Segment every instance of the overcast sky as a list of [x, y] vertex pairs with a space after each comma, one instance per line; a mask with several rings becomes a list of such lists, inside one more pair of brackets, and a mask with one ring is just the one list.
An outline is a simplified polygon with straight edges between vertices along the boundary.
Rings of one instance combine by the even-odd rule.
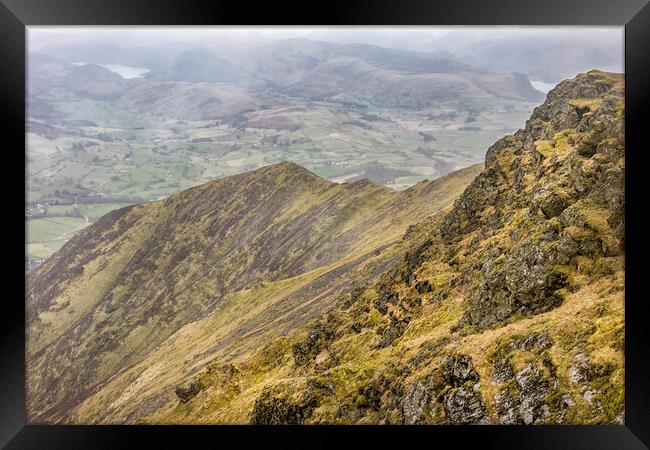
[[623, 42], [623, 27], [560, 27], [469, 26], [465, 27], [415, 26], [396, 26], [390, 27], [376, 26], [301, 27], [271, 26], [183, 27], [179, 26], [173, 27], [108, 27], [86, 26], [67, 27], [29, 26], [30, 50], [36, 51], [40, 48], [55, 43], [81, 42], [94, 39], [111, 40], [119, 44], [146, 45], [168, 42], [204, 42], [208, 39], [235, 39], [239, 40], [251, 38], [278, 39], [301, 37], [332, 42], [349, 43], [365, 43], [418, 50], [426, 46], [432, 41], [450, 34], [463, 37], [461, 45], [470, 40], [480, 40], [498, 38], [509, 38], [533, 35], [548, 39], [573, 37], [578, 40], [591, 39], [601, 42]]
[[[518, 71], [553, 82], [591, 68], [620, 72], [624, 70], [624, 27], [560, 26], [549, 27], [481, 26], [451, 27], [429, 26], [339, 26], [335, 27], [275, 26], [209, 26], [103, 27], [92, 26], [58, 27], [28, 27], [28, 47], [30, 52], [45, 52], [53, 48], [94, 43], [115, 44], [125, 47], [141, 47], [165, 45], [205, 47], [214, 51], [236, 49], [240, 46], [255, 45], [266, 40], [277, 40], [291, 38], [303, 38], [338, 43], [363, 43], [419, 51], [448, 51], [468, 63], [494, 71]], [[544, 67], [552, 67], [551, 74], [544, 75]]]

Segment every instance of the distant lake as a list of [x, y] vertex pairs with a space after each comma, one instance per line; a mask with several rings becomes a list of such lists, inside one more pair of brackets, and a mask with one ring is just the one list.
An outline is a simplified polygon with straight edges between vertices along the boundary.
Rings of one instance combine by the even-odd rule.
[[557, 85], [557, 83], [548, 83], [540, 81], [536, 81], [532, 80], [530, 82], [533, 87], [535, 89], [544, 93], [547, 93]]
[[[142, 76], [149, 71], [149, 69], [137, 67], [121, 65], [117, 64], [96, 64], [118, 74], [126, 79], [137, 78]], [[75, 62], [74, 65], [84, 65], [89, 63], [81, 62]]]

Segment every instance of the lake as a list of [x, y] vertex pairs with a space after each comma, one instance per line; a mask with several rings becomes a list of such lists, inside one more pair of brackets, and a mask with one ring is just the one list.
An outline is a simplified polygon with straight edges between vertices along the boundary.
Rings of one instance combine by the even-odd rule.
[[[149, 69], [138, 67], [129, 66], [117, 64], [104, 64], [94, 63], [120, 75], [121, 76], [126, 79], [137, 78], [141, 77], [149, 71]], [[75, 62], [74, 65], [84, 65], [89, 63], [83, 62]]]

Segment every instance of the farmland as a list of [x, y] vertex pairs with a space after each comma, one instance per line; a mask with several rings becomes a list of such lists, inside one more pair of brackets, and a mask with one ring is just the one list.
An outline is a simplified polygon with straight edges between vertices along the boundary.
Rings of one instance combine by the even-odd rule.
[[[285, 160], [296, 162], [325, 178], [340, 182], [369, 178], [395, 189], [403, 189], [422, 180], [436, 178], [450, 171], [482, 161], [486, 147], [497, 138], [522, 125], [533, 107], [532, 103], [502, 100], [469, 106], [456, 101], [421, 109], [351, 108], [337, 103], [313, 102], [292, 99], [291, 104], [251, 112], [241, 121], [171, 119], [154, 113], [140, 115], [105, 102], [82, 99], [57, 102], [57, 106], [66, 116], [66, 126], [57, 126], [56, 135], [45, 137], [33, 131], [28, 132], [28, 202], [35, 207], [28, 215], [27, 259], [45, 258], [62, 245], [88, 216], [90, 222], [113, 209], [135, 203], [159, 199], [197, 184]], [[32, 119], [32, 130], [48, 123]], [[58, 223], [48, 222], [45, 218], [56, 218]]]

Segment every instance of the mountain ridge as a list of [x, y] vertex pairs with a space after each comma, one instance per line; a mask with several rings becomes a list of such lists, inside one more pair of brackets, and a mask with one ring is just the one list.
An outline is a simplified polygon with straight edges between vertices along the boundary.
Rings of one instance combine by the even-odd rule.
[[[448, 191], [440, 192], [441, 200], [430, 202], [425, 195], [406, 195], [372, 182], [336, 183], [328, 181], [293, 163], [283, 162], [246, 173], [216, 180], [173, 195], [164, 200], [146, 203], [114, 211], [82, 231], [42, 265], [28, 275], [27, 307], [30, 359], [45, 365], [37, 371], [53, 382], [57, 375], [44, 375], [45, 367], [54, 373], [62, 373], [73, 358], [87, 360], [73, 378], [60, 379], [59, 396], [68, 386], [93, 385], [95, 379], [106, 380], [109, 372], [138, 358], [180, 327], [208, 313], [228, 295], [257, 284], [290, 278], [328, 266], [336, 278], [340, 264], [364, 265], [359, 255], [382, 251], [399, 237], [412, 219], [433, 212], [479, 171], [480, 165], [460, 171], [455, 179], [448, 178]], [[98, 361], [96, 354], [120, 353], [115, 361]], [[72, 349], [67, 341], [79, 341], [80, 347]], [[46, 396], [57, 390], [51, 384]], [[68, 391], [67, 402], [75, 398]]]

